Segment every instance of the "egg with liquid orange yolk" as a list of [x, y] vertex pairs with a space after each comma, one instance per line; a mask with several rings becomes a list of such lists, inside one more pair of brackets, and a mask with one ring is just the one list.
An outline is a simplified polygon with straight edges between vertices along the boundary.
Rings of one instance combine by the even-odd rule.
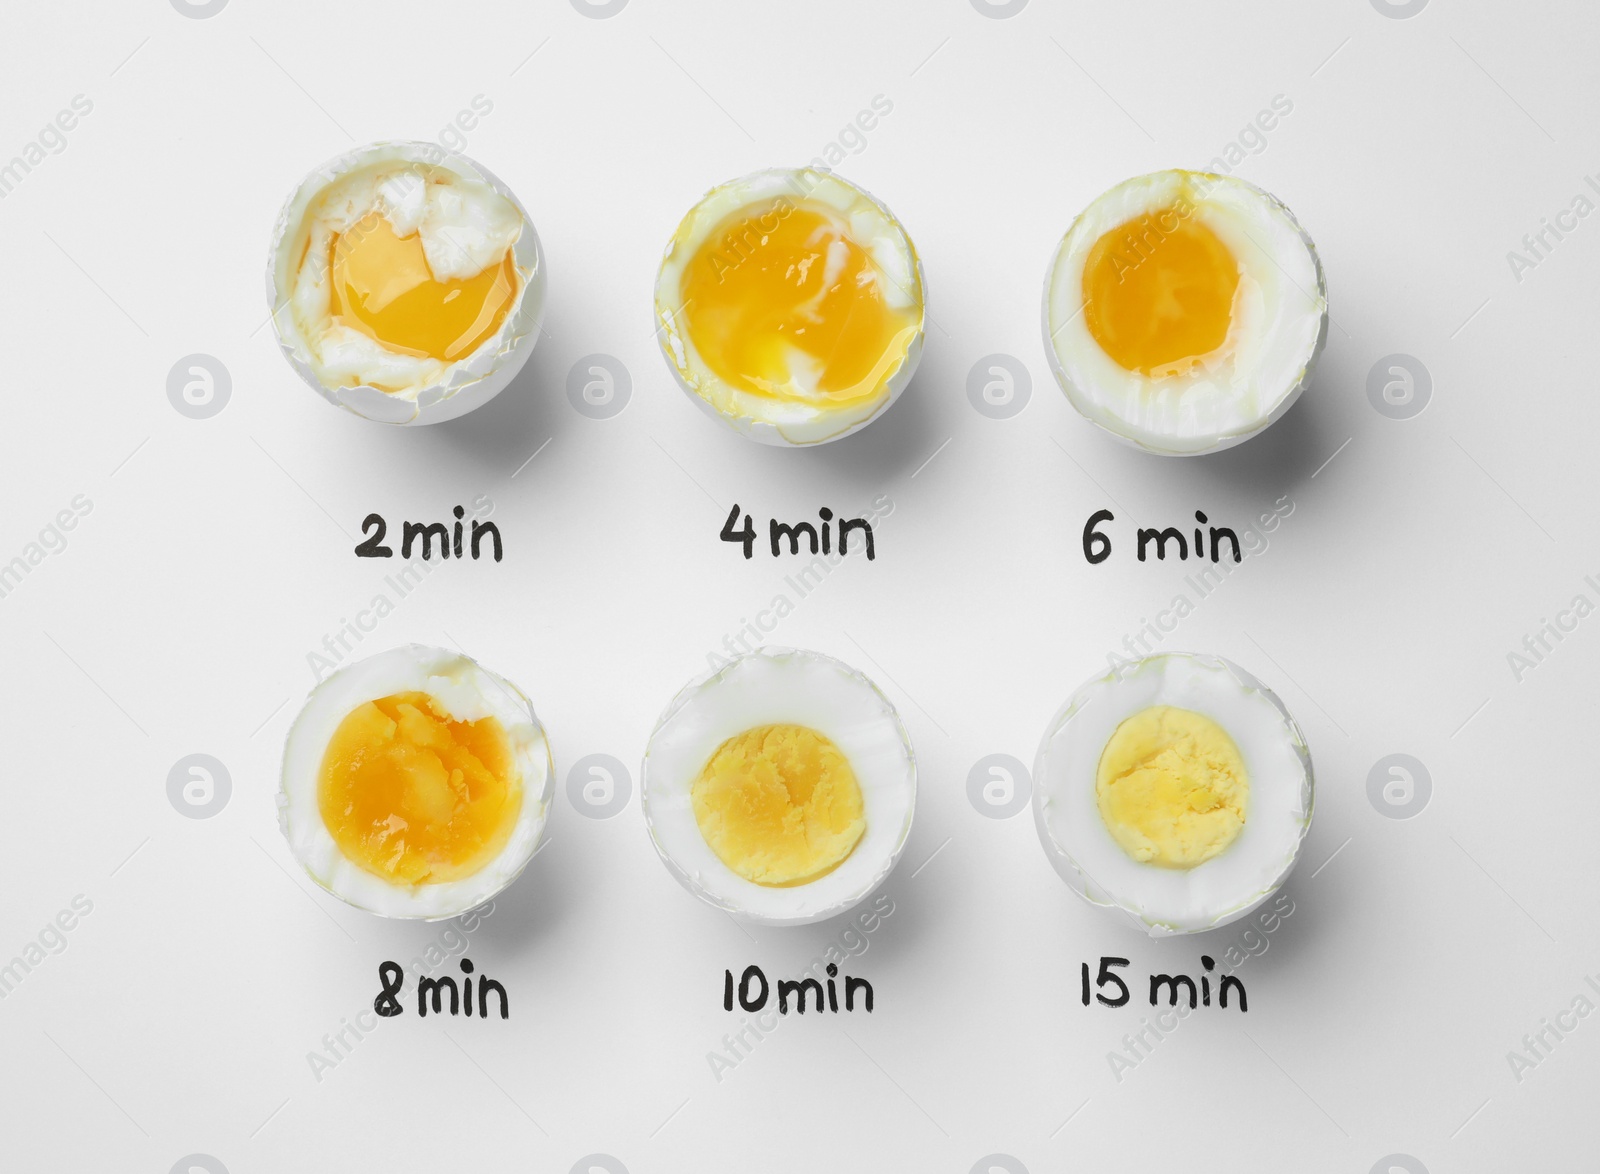
[[353, 905], [388, 916], [434, 918], [455, 916], [493, 897], [515, 879], [537, 848], [550, 804], [553, 776], [548, 744], [529, 702], [511, 683], [455, 652], [409, 644], [342, 668], [316, 686], [291, 729], [286, 745], [279, 802], [284, 832], [295, 855], [316, 883]]
[[1075, 409], [1119, 438], [1153, 453], [1185, 455], [1219, 450], [1248, 439], [1282, 416], [1308, 384], [1329, 325], [1325, 282], [1315, 248], [1286, 206], [1237, 177], [1169, 170], [1127, 181], [1099, 197], [1077, 218], [1058, 247], [1044, 287], [1044, 334], [1052, 369]]
[[859, 672], [819, 653], [773, 648], [742, 656], [692, 683], [675, 697], [651, 734], [641, 775], [642, 806], [653, 843], [673, 876], [704, 901], [739, 917], [770, 924], [798, 924], [840, 914], [871, 894], [896, 864], [907, 840], [915, 802], [915, 766], [908, 736], [889, 700]]
[[433, 423], [458, 416], [486, 402], [510, 382], [534, 344], [543, 310], [545, 277], [540, 244], [526, 213], [508, 189], [479, 165], [427, 143], [378, 143], [340, 157], [309, 175], [285, 205], [274, 234], [268, 285], [280, 347], [304, 380], [334, 403], [372, 419], [401, 424]]
[[665, 250], [656, 285], [656, 315], [663, 352], [678, 383], [703, 407], [749, 437], [770, 444], [803, 445], [838, 439], [874, 420], [907, 386], [921, 357], [924, 317], [922, 269], [909, 238], [887, 208], [857, 187], [829, 173], [802, 169], [765, 171], [713, 188], [685, 217]]

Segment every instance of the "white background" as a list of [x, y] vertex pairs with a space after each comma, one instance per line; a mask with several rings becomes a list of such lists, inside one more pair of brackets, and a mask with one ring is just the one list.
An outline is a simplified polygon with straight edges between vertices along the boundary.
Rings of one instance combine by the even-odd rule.
[[[1598, 973], [1593, 618], [1517, 682], [1506, 656], [1600, 573], [1593, 492], [1596, 217], [1516, 282], [1505, 256], [1599, 171], [1593, 8], [1437, 1], [1405, 21], [1361, 1], [1045, 4], [997, 21], [961, 1], [633, 4], [599, 21], [565, 3], [249, 3], [200, 21], [146, 0], [113, 5], [9, 4], [0, 36], [0, 161], [21, 150], [78, 93], [94, 110], [0, 204], [0, 326], [5, 362], [0, 563], [20, 554], [77, 494], [93, 508], [0, 605], [7, 760], [0, 838], [0, 963], [23, 951], [79, 893], [94, 907], [0, 1004], [6, 1168], [160, 1170], [200, 1152], [228, 1169], [568, 1169], [583, 1154], [611, 1154], [630, 1171], [968, 1170], [984, 1154], [1012, 1154], [1026, 1169], [1367, 1171], [1394, 1152], [1431, 1171], [1574, 1168], [1600, 1073], [1600, 1018], [1589, 1017], [1518, 1083], [1505, 1057]], [[1029, 817], [985, 819], [965, 797], [968, 768], [991, 752], [1027, 760], [1063, 698], [1180, 589], [1185, 566], [1134, 561], [1130, 522], [1183, 524], [1196, 508], [1238, 527], [1286, 494], [1295, 508], [1256, 557], [1161, 644], [1228, 655], [1276, 687], [1307, 731], [1318, 771], [1317, 813], [1287, 919], [1242, 970], [1250, 1013], [1199, 1015], [1119, 1082], [1106, 1059], [1145, 1011], [1080, 1007], [1078, 964], [1122, 953], [1135, 974], [1188, 968], [1235, 935], [1151, 943], [1074, 897], [1048, 867]], [[771, 638], [836, 654], [874, 677], [901, 709], [921, 759], [918, 815], [887, 918], [846, 968], [875, 984], [875, 1014], [791, 1020], [718, 1082], [706, 1058], [738, 1020], [720, 1010], [723, 968], [793, 975], [844, 928], [744, 929], [676, 886], [648, 843], [636, 801], [606, 822], [582, 817], [566, 797], [566, 768], [589, 752], [636, 764], [656, 714], [732, 630], [770, 604], [793, 566], [716, 541], [734, 500], [762, 519], [860, 510], [881, 493], [893, 499], [872, 563], [846, 563]], [[473, 936], [469, 956], [510, 990], [510, 1021], [389, 1019], [318, 1081], [306, 1057], [376, 994], [378, 962], [417, 954], [443, 927], [384, 922], [315, 890], [278, 835], [273, 800], [283, 733], [313, 680], [306, 654], [370, 602], [393, 567], [351, 554], [362, 516], [433, 520], [482, 493], [493, 501], [506, 561], [443, 565], [360, 645], [457, 644], [523, 686], [548, 726], [561, 779], [546, 848]], [[1045, 264], [1074, 213], [1117, 180], [1167, 166], [1203, 167], [1280, 93], [1294, 106], [1238, 172], [1284, 198], [1320, 246], [1335, 322], [1314, 385], [1282, 423], [1231, 453], [1183, 462], [1134, 453], [1078, 418], [1047, 374], [1037, 315]], [[533, 215], [550, 259], [548, 332], [512, 389], [471, 417], [432, 429], [396, 431], [337, 412], [299, 383], [264, 326], [263, 256], [279, 203], [312, 165], [369, 139], [433, 137], [480, 93], [494, 103], [464, 149], [508, 182]], [[759, 167], [809, 161], [880, 93], [894, 106], [840, 171], [889, 203], [926, 260], [932, 318], [922, 370], [899, 404], [861, 435], [814, 451], [768, 451], [716, 426], [674, 388], [651, 335], [650, 291], [661, 245], [705, 187]], [[616, 355], [632, 374], [633, 401], [610, 421], [581, 417], [564, 394], [569, 367], [592, 351]], [[985, 419], [966, 399], [967, 371], [992, 351], [1016, 355], [1032, 373], [1033, 400], [1015, 419]], [[1386, 419], [1366, 398], [1368, 369], [1397, 351], [1431, 371], [1434, 399], [1414, 420]], [[1386, 819], [1367, 798], [1367, 771], [1394, 751], [1426, 763], [1434, 795], [1416, 819]], [[185, 819], [166, 798], [168, 769], [196, 751], [227, 764], [233, 796], [213, 819]], [[227, 365], [233, 397], [214, 419], [186, 419], [166, 399], [167, 371], [195, 351]], [[1122, 545], [1097, 568], [1080, 554], [1084, 518], [1117, 508]]]

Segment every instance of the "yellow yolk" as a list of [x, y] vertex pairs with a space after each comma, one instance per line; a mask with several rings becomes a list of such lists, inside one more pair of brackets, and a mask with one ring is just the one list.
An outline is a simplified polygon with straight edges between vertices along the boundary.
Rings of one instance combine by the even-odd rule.
[[726, 383], [745, 392], [842, 406], [873, 397], [904, 358], [919, 325], [914, 315], [891, 307], [885, 300], [883, 276], [866, 250], [850, 237], [836, 213], [782, 199], [741, 212], [714, 231], [685, 268], [681, 286], [681, 312], [690, 339], [707, 366]]
[[500, 851], [515, 826], [522, 802], [521, 781], [508, 738], [495, 717], [461, 723], [440, 712], [425, 693], [401, 693], [362, 704], [345, 716], [328, 744], [319, 774], [319, 808], [325, 824], [343, 854], [362, 868], [392, 882], [408, 885], [449, 881], [472, 875]]
[[1249, 784], [1240, 751], [1225, 730], [1206, 716], [1176, 707], [1154, 706], [1127, 719], [1118, 726], [1102, 753], [1097, 772], [1096, 793], [1100, 815], [1114, 839], [1134, 860], [1167, 868], [1189, 869], [1229, 848], [1245, 823]]
[[1123, 368], [1149, 375], [1161, 369], [1205, 356], [1223, 345], [1231, 328], [1234, 297], [1240, 278], [1238, 261], [1216, 234], [1197, 219], [1194, 205], [1186, 200], [1131, 220], [1102, 235], [1092, 246], [1083, 270], [1082, 288], [1087, 329], [1102, 349]]
[[435, 281], [418, 234], [400, 238], [382, 213], [371, 212], [345, 233], [335, 235], [331, 245], [332, 311], [340, 320], [393, 351], [451, 362], [469, 355], [500, 327], [516, 296], [518, 279], [512, 253], [471, 278]]
[[830, 872], [850, 854], [865, 831], [862, 794], [848, 760], [831, 740], [813, 729], [792, 725], [772, 725], [753, 728], [724, 742], [690, 788], [696, 821], [709, 847], [729, 869], [756, 883], [771, 886], [800, 885]]

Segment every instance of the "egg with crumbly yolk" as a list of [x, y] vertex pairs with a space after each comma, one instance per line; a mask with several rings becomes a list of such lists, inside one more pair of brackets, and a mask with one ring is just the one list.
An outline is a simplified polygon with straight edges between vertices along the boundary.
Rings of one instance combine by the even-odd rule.
[[650, 737], [641, 774], [642, 804], [653, 843], [673, 876], [704, 901], [736, 916], [769, 924], [798, 924], [840, 914], [868, 896], [896, 864], [906, 842], [915, 803], [915, 766], [908, 737], [892, 705], [868, 679], [840, 662], [817, 653], [785, 649], [766, 649], [735, 659], [680, 691]]
[[1124, 182], [1098, 198], [1075, 221], [1060, 244], [1046, 279], [1043, 328], [1053, 371], [1075, 409], [1112, 434], [1148, 451], [1179, 456], [1213, 451], [1243, 442], [1282, 416], [1309, 383], [1329, 325], [1325, 282], [1315, 248], [1288, 208], [1262, 190], [1231, 176], [1168, 170]]
[[299, 374], [328, 400], [370, 419], [403, 424], [433, 423], [457, 416], [488, 401], [508, 384], [534, 344], [543, 310], [545, 278], [540, 244], [526, 213], [507, 188], [477, 164], [426, 143], [377, 143], [349, 153], [313, 172], [290, 197], [276, 227], [268, 286], [280, 347]]
[[680, 385], [708, 410], [751, 438], [774, 444], [805, 445], [839, 438], [875, 419], [908, 384], [921, 355], [924, 318], [922, 273], [908, 236], [886, 208], [862, 190], [829, 173], [804, 169], [762, 172], [712, 189], [686, 216], [665, 251], [657, 282], [656, 310], [664, 354]]
[[410, 644], [338, 669], [315, 689], [293, 725], [286, 744], [280, 804], [285, 833], [296, 856], [316, 882], [353, 905], [390, 916], [435, 918], [457, 915], [493, 897], [515, 878], [536, 850], [548, 811], [554, 777], [546, 738], [526, 698], [511, 683], [455, 652]]
[[1119, 911], [1153, 936], [1204, 931], [1242, 918], [1274, 894], [1295, 866], [1313, 817], [1313, 782], [1310, 755], [1301, 731], [1276, 695], [1247, 671], [1220, 657], [1173, 652], [1124, 663], [1081, 686], [1054, 717], [1041, 742], [1033, 773], [1035, 822], [1047, 856], [1065, 881], [1089, 902]]

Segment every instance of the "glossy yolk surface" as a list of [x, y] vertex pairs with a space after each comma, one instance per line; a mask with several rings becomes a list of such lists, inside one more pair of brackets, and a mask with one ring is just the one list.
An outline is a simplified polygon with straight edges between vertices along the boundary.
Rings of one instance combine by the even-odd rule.
[[1102, 235], [1089, 250], [1082, 279], [1086, 326], [1100, 347], [1123, 368], [1149, 375], [1161, 369], [1209, 354], [1225, 342], [1231, 325], [1234, 297], [1240, 278], [1237, 260], [1222, 240], [1196, 217], [1193, 204], [1185, 201], [1133, 219]]
[[874, 396], [904, 357], [918, 327], [917, 318], [886, 303], [883, 284], [887, 280], [834, 211], [781, 200], [737, 213], [708, 237], [686, 267], [681, 283], [681, 311], [689, 338], [707, 365], [724, 381], [737, 389], [778, 398], [845, 405]]
[[507, 735], [495, 717], [462, 723], [441, 712], [425, 693], [400, 693], [360, 705], [343, 719], [330, 741], [322, 762], [319, 780], [319, 807], [325, 824], [344, 855], [364, 869], [396, 884], [410, 885], [448, 881], [474, 874], [500, 851], [516, 823], [522, 800], [520, 777]]
[[814, 730], [792, 724], [756, 727], [729, 739], [716, 751], [690, 789], [697, 824], [712, 851], [734, 872], [756, 883], [771, 886], [800, 885], [826, 874], [848, 857], [865, 831], [862, 793], [848, 761], [832, 740]]
[[419, 234], [399, 238], [387, 218], [375, 210], [344, 233], [335, 235], [331, 245], [332, 311], [340, 320], [391, 350], [418, 357], [430, 357], [449, 362], [468, 356], [500, 327], [516, 296], [518, 279], [510, 250], [498, 263], [469, 278], [437, 281], [428, 264]]
[[1122, 722], [1107, 743], [1097, 768], [1096, 790], [1099, 813], [1115, 841], [1136, 861], [1174, 869], [1189, 869], [1221, 853], [1231, 845], [1245, 823], [1250, 784], [1237, 746], [1223, 728], [1204, 715], [1178, 707], [1158, 706], [1146, 709]]

